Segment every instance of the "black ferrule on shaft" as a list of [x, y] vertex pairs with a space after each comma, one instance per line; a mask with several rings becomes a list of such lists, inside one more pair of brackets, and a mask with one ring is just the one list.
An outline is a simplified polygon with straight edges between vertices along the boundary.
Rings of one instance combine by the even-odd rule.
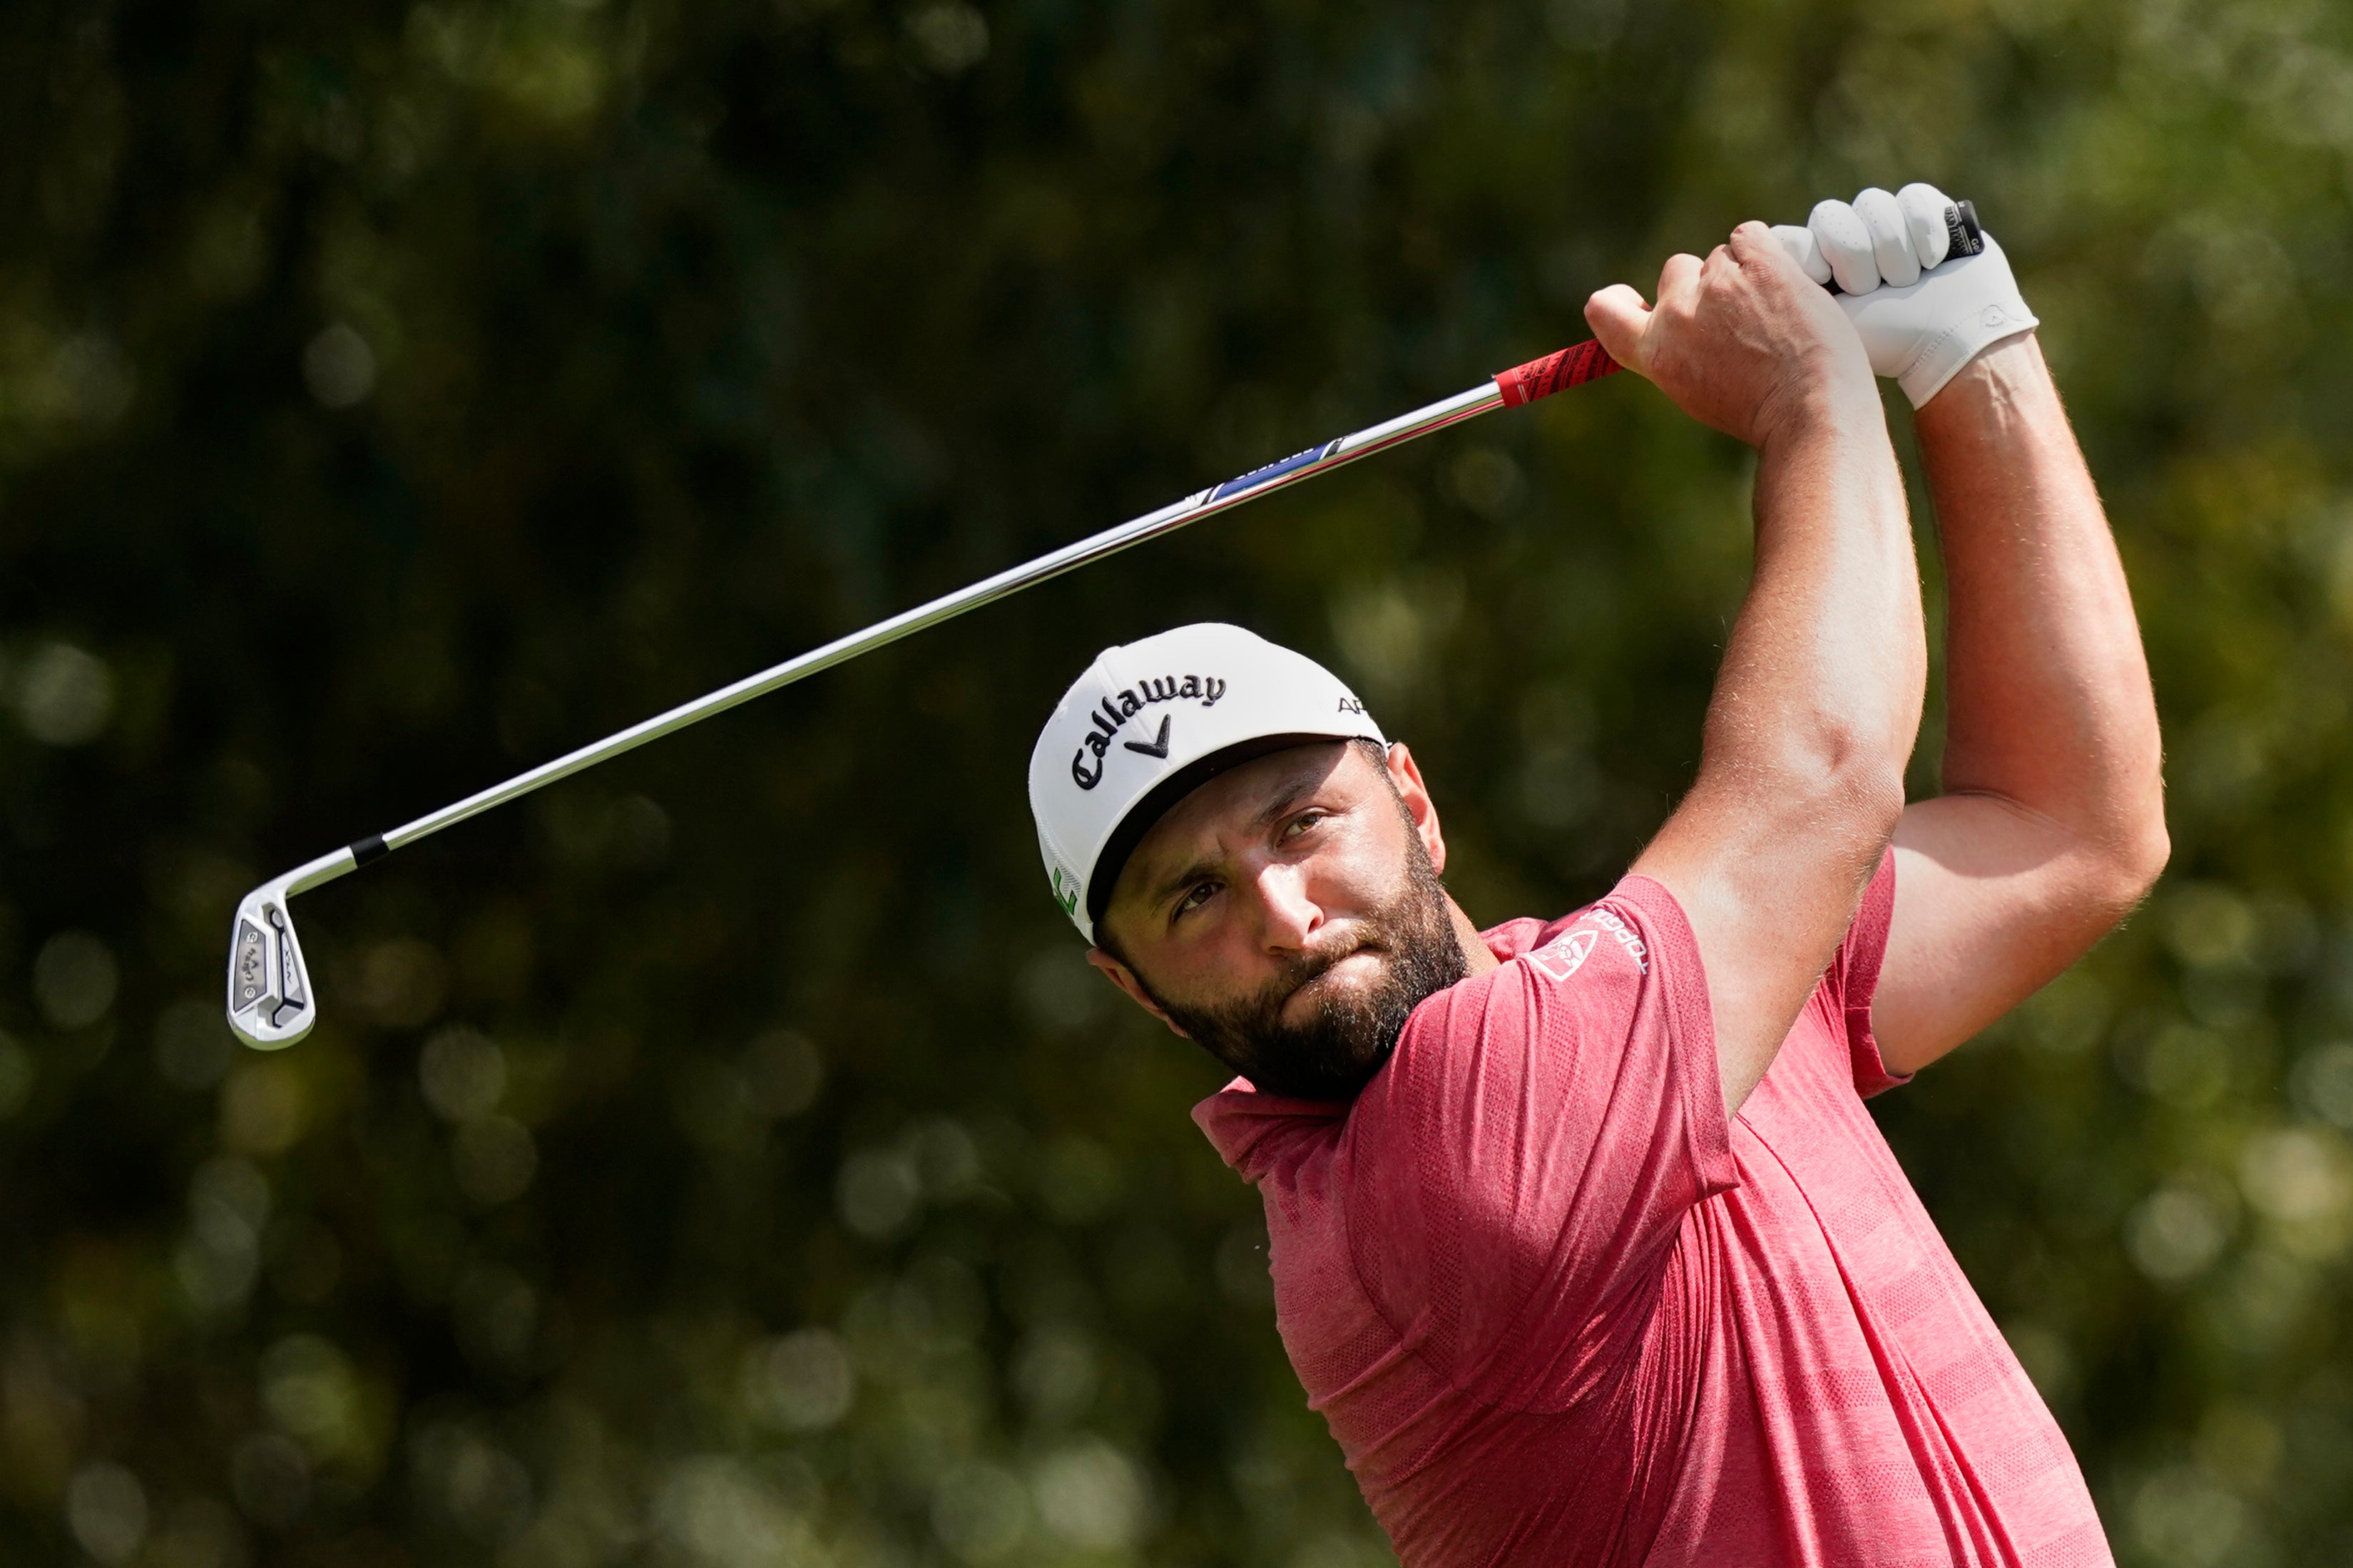
[[381, 834], [372, 834], [353, 843], [349, 847], [356, 866], [364, 866], [390, 853], [390, 847]]

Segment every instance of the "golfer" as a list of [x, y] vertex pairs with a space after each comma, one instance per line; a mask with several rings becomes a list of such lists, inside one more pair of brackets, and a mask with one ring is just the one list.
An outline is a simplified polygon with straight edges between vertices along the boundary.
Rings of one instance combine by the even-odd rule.
[[[2166, 860], [2157, 723], [2130, 601], [2103, 514], [2000, 247], [1951, 261], [1880, 192], [1818, 208], [1802, 242], [1750, 223], [1708, 257], [1669, 260], [1651, 305], [1623, 285], [1595, 294], [1585, 313], [1608, 351], [1694, 417], [1756, 448], [1754, 574], [1722, 660], [1691, 790], [1607, 898], [1567, 916], [1478, 928], [1445, 891], [1441, 814], [1414, 759], [1329, 671], [1233, 626], [1189, 626], [1105, 652], [1061, 700], [1033, 753], [1029, 791], [1053, 891], [1119, 989], [1240, 1075], [1194, 1113], [1223, 1157], [1263, 1194], [1279, 1327], [1294, 1368], [1406, 1564], [2107, 1564], [2109, 1548], [2065, 1439], [1952, 1258], [1862, 1105], [1981, 1030], [2082, 954], [2140, 900]], [[1902, 781], [1921, 714], [1926, 651], [1911, 533], [1873, 368], [1911, 395], [1950, 590], [1945, 795], [1906, 806]]]

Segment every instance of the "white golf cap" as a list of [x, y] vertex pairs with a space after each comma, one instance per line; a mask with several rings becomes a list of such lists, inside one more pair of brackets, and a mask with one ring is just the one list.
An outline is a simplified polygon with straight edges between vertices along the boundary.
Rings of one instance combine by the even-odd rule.
[[1201, 622], [1103, 651], [1070, 688], [1039, 734], [1029, 765], [1029, 796], [1054, 899], [1090, 941], [1128, 855], [1162, 816], [1202, 783], [1236, 764], [1295, 743], [1360, 737], [1386, 743], [1381, 731], [1346, 684], [1314, 661], [1231, 625]]

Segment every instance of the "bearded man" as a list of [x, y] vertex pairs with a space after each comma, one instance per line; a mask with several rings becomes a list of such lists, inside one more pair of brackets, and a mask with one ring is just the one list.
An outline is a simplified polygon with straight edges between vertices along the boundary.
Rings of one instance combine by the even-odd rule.
[[[1119, 989], [1240, 1075], [1195, 1112], [1217, 1149], [1263, 1195], [1280, 1330], [1295, 1369], [1406, 1564], [2107, 1564], [2110, 1552], [2066, 1441], [1937, 1234], [1862, 1103], [1968, 1039], [2063, 969], [2137, 904], [2166, 859], [2157, 724], [2131, 604], [2105, 520], [2000, 249], [1940, 261], [1877, 191], [1816, 210], [1810, 245], [1746, 224], [1706, 258], [1672, 258], [1651, 307], [1623, 285], [1595, 294], [1585, 313], [1607, 350], [1692, 416], [1754, 447], [1755, 568], [1715, 686], [1693, 787], [1609, 896], [1567, 917], [1478, 929], [1441, 887], [1447, 844], [1421, 772], [1329, 671], [1233, 626], [1189, 626], [1103, 653], [1056, 710], [1032, 758], [1030, 793], [1054, 891]], [[1873, 369], [1911, 395], [1950, 588], [1945, 795], [1906, 806], [1902, 782], [1920, 717], [1926, 656], [1911, 530]]]

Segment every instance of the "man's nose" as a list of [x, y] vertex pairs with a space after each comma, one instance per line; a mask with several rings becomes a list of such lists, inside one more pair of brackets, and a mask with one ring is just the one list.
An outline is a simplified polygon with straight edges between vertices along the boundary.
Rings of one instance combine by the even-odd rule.
[[1261, 912], [1263, 943], [1271, 951], [1302, 950], [1324, 920], [1324, 910], [1308, 894], [1303, 867], [1276, 860], [1261, 868], [1253, 882]]

